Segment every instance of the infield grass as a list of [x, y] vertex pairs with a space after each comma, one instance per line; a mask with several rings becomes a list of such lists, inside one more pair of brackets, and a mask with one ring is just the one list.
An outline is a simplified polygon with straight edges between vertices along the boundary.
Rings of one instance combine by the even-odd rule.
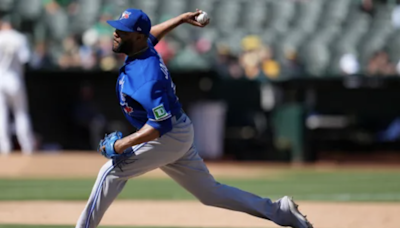
[[[299, 200], [338, 201], [400, 201], [400, 171], [362, 172], [327, 172], [298, 171], [294, 172], [287, 172], [276, 178], [238, 179], [216, 179], [221, 182], [265, 197], [276, 199], [286, 195], [292, 196]], [[0, 200], [87, 200], [94, 183], [95, 179], [81, 180], [40, 180], [31, 179], [27, 180], [15, 179], [0, 179]], [[171, 179], [153, 179], [142, 178], [129, 180], [125, 188], [117, 199], [152, 200], [162, 199], [169, 200], [194, 200], [195, 198], [187, 192]]]

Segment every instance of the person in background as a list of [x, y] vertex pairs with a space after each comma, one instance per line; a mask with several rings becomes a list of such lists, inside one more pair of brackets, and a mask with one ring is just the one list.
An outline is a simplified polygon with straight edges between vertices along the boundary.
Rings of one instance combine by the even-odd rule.
[[367, 76], [388, 76], [395, 75], [396, 73], [396, 69], [395, 65], [391, 63], [388, 54], [385, 50], [380, 50], [375, 52], [369, 61], [367, 67]]
[[245, 75], [249, 80], [255, 80], [261, 82], [265, 82], [274, 79], [278, 78], [281, 70], [278, 62], [273, 59], [273, 54], [271, 49], [263, 43], [260, 37], [254, 35], [250, 35], [243, 38], [241, 42], [242, 48], [242, 53], [240, 57], [240, 61], [241, 65], [244, 69]]
[[360, 11], [367, 14], [372, 18], [376, 15], [376, 9], [375, 4], [376, 6], [376, 1], [372, 0], [360, 0], [360, 4], [359, 7]]
[[8, 154], [12, 151], [11, 138], [11, 134], [9, 126], [9, 107], [14, 115], [16, 130], [16, 134], [23, 154], [31, 154], [33, 151], [33, 136], [28, 110], [28, 105], [25, 87], [23, 80], [24, 72], [24, 65], [29, 63], [30, 52], [27, 40], [25, 36], [12, 28], [11, 24], [7, 21], [4, 20], [0, 22], [0, 108], [0, 152], [3, 154]]

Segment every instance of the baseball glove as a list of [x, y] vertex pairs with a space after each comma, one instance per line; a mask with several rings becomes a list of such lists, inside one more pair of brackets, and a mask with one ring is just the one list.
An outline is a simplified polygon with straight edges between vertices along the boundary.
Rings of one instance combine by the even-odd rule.
[[116, 141], [122, 138], [122, 133], [117, 131], [115, 131], [110, 134], [106, 135], [108, 134], [105, 135], [104, 139], [101, 140], [99, 144], [98, 151], [104, 156], [109, 159], [112, 159], [121, 156], [121, 154], [116, 153], [114, 149], [114, 147], [115, 141]]

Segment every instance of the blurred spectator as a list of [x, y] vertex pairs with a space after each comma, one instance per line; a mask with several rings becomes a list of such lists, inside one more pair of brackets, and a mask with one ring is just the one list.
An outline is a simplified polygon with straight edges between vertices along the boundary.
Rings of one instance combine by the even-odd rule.
[[398, 61], [395, 68], [396, 68], [396, 74], [399, 75], [400, 75], [400, 61]]
[[161, 56], [165, 64], [168, 65], [170, 61], [174, 58], [176, 53], [174, 49], [170, 43], [166, 39], [162, 39], [156, 46], [155, 48], [157, 51]]
[[237, 56], [233, 55], [230, 50], [228, 46], [222, 44], [218, 44], [217, 47], [216, 60], [214, 64], [214, 67], [218, 74], [224, 77], [235, 79], [237, 79], [242, 78], [244, 73], [242, 69], [239, 64], [239, 62]]
[[112, 27], [108, 25], [107, 20], [111, 20], [113, 19], [113, 15], [111, 13], [111, 9], [106, 7], [104, 7], [99, 17], [99, 21], [86, 31], [84, 32], [83, 36], [85, 41], [85, 45], [91, 47], [93, 46], [102, 39], [107, 38], [111, 41], [112, 41], [113, 33], [114, 31]]
[[284, 56], [285, 57], [281, 67], [282, 69], [282, 73], [280, 73], [286, 77], [297, 77], [301, 76], [305, 74], [303, 65], [302, 65], [298, 59], [298, 56], [295, 50], [293, 50], [289, 49], [285, 51]]
[[242, 49], [242, 53], [240, 56], [240, 61], [242, 68], [243, 66], [244, 72], [246, 77], [252, 80], [255, 79], [260, 76], [261, 71], [260, 66], [260, 61], [259, 50], [261, 47], [261, 41], [259, 37], [257, 36], [246, 36], [248, 37], [244, 37], [241, 43]]
[[104, 71], [108, 71], [116, 69], [119, 67], [116, 60], [113, 52], [112, 51], [112, 36], [102, 36], [99, 40], [96, 46], [96, 51], [97, 57], [99, 61], [99, 65], [100, 69]]
[[76, 2], [73, 0], [42, 0], [45, 10], [46, 14], [46, 18], [45, 20], [47, 24], [48, 29], [48, 33], [50, 37], [56, 40], [60, 41], [68, 35], [69, 28], [69, 24], [68, 22], [70, 18], [67, 14], [73, 14], [76, 9]]
[[271, 49], [268, 47], [264, 46], [260, 48], [260, 56], [261, 60], [262, 70], [266, 77], [270, 79], [276, 79], [279, 77], [280, 73], [280, 67], [279, 63], [275, 60], [273, 58], [273, 53]]
[[396, 5], [393, 10], [392, 13], [391, 17], [392, 23], [394, 27], [394, 28], [399, 29], [400, 27], [400, 0], [397, 0], [396, 3]]
[[[230, 34], [231, 29], [226, 30], [224, 26], [220, 26], [221, 20], [211, 23], [215, 25], [204, 30], [192, 30], [182, 27], [165, 37], [156, 47], [165, 62], [173, 70], [209, 70], [214, 69], [232, 78], [245, 77], [252, 80], [267, 81], [289, 76], [296, 77], [306, 73], [316, 76], [326, 71], [327, 65], [332, 64], [339, 67], [344, 74], [351, 74], [367, 67], [365, 61], [359, 61], [353, 56], [346, 54], [338, 58], [333, 58], [332, 50], [326, 40], [332, 40], [322, 32], [338, 29], [338, 39], [346, 36], [350, 41], [352, 46], [358, 46], [363, 34], [371, 32], [377, 38], [385, 36], [385, 32], [374, 33], [373, 29], [385, 28], [383, 17], [376, 16], [378, 11], [391, 16], [391, 23], [396, 28], [400, 28], [400, 8], [396, 5], [393, 10], [386, 6], [395, 1], [377, 0], [355, 0], [355, 4], [348, 4], [342, 1], [332, 1], [331, 5], [338, 11], [348, 7], [345, 11], [350, 13], [331, 13], [327, 7], [319, 7], [319, 1], [303, 0], [280, 0], [284, 3], [278, 17], [273, 16], [274, 23], [260, 22], [258, 27], [254, 30], [259, 36], [249, 35], [251, 30], [243, 23], [236, 24], [237, 29]], [[167, 7], [157, 1], [148, 4], [141, 1], [112, 0], [20, 0], [13, 4], [11, 0], [1, 6], [2, 13], [11, 15], [13, 22], [27, 34], [33, 48], [33, 54], [30, 61], [34, 69], [58, 67], [62, 69], [77, 68], [88, 70], [118, 70], [118, 66], [124, 61], [125, 55], [112, 53], [111, 48], [113, 29], [105, 22], [116, 17], [127, 7], [144, 7], [151, 17], [153, 25], [170, 18], [186, 8], [178, 9]], [[280, 39], [293, 41], [298, 48], [310, 43], [307, 56], [303, 57], [303, 52], [283, 51], [286, 53], [275, 52], [275, 48], [280, 47]], [[230, 49], [229, 53], [215, 47], [222, 42], [227, 42]], [[237, 20], [235, 14], [226, 13], [226, 21]], [[316, 37], [321, 37], [321, 44], [308, 41]], [[260, 12], [268, 12], [270, 4], [260, 4], [260, 7], [267, 7]], [[212, 19], [219, 10], [208, 10]], [[280, 29], [288, 27], [288, 33]], [[270, 46], [266, 46], [262, 41], [267, 41]], [[319, 30], [321, 24], [325, 28]], [[331, 62], [329, 56], [336, 61]], [[394, 38], [397, 39], [397, 34], [393, 34]], [[291, 18], [289, 23], [286, 18]], [[303, 35], [308, 38], [303, 40]]]
[[79, 48], [79, 54], [81, 63], [81, 67], [86, 70], [88, 70], [95, 69], [95, 68], [97, 64], [97, 60], [96, 55], [92, 48], [90, 46], [83, 44], [81, 44]]
[[341, 73], [346, 75], [350, 75], [355, 74], [359, 72], [359, 63], [355, 55], [351, 53], [346, 53], [340, 58], [340, 62], [339, 62]]
[[58, 64], [62, 69], [71, 68], [76, 68], [80, 67], [81, 63], [81, 61], [79, 53], [79, 47], [77, 43], [76, 39], [74, 36], [70, 35], [63, 40], [62, 45], [63, 49], [63, 53], [62, 54], [58, 60]]
[[371, 59], [369, 60], [368, 67], [368, 76], [382, 76], [391, 75], [389, 76], [395, 75], [396, 71], [395, 67], [389, 60], [388, 54], [384, 51], [383, 50], [375, 52]]
[[272, 58], [272, 52], [269, 48], [262, 44], [260, 37], [252, 35], [250, 35], [243, 38], [242, 43], [242, 53], [240, 57], [240, 63], [244, 70], [245, 75], [248, 79], [252, 80], [265, 81], [269, 78], [270, 79], [276, 79], [280, 73], [280, 67], [277, 61]]
[[30, 67], [34, 69], [43, 69], [50, 68], [54, 66], [54, 64], [48, 51], [46, 43], [42, 41], [43, 42], [38, 42], [35, 46], [33, 51], [30, 63]]
[[188, 42], [179, 52], [175, 57], [175, 58], [169, 61], [169, 65], [171, 69], [190, 70], [204, 70], [209, 69], [210, 65], [210, 63], [203, 53], [204, 51], [201, 46], [203, 45], [198, 45], [199, 38], [193, 35], [189, 38], [191, 39], [186, 42]]
[[373, 0], [361, 0], [360, 6], [359, 7], [361, 11], [367, 14], [372, 17], [374, 17], [376, 13], [375, 4]]

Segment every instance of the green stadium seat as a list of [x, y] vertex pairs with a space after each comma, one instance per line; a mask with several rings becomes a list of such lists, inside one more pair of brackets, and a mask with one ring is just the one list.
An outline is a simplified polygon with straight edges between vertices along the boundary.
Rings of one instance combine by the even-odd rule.
[[38, 20], [40, 17], [42, 13], [42, 0], [28, 0], [29, 2], [29, 4], [25, 4], [27, 3], [26, 0], [24, 1], [16, 1], [15, 5], [15, 9], [14, 14], [17, 14], [21, 19], [26, 20]]
[[157, 11], [159, 15], [165, 19], [169, 19], [181, 14], [181, 13], [185, 12], [187, 7], [186, 5], [186, 1], [184, 0], [169, 0], [167, 1], [161, 1], [158, 5], [158, 9]]
[[323, 5], [323, 1], [317, 1], [314, 0], [305, 2], [301, 1], [297, 2], [296, 7], [297, 8], [296, 13], [297, 11], [294, 21], [293, 19], [292, 27], [294, 28], [298, 28], [303, 30], [306, 32], [313, 32], [316, 28], [320, 16], [320, 12], [321, 10]]
[[311, 76], [318, 77], [324, 77], [326, 73], [327, 68], [330, 63], [330, 53], [328, 48], [326, 44], [320, 40], [316, 39], [313, 39], [303, 45], [300, 50], [300, 61], [304, 64], [306, 73], [307, 73]]
[[241, 17], [240, 15], [241, 20], [239, 22], [241, 28], [243, 28], [247, 29], [252, 32], [258, 31], [262, 31], [265, 27], [267, 21], [268, 7], [267, 1], [263, 0], [247, 0], [249, 1], [244, 1], [243, 6], [241, 10]]
[[[209, 69], [210, 65], [210, 63], [198, 53], [189, 46], [187, 46], [179, 52], [175, 58], [170, 61], [169, 66], [173, 71], [173, 69], [188, 70], [204, 70]], [[195, 60], [197, 61], [192, 61]]]
[[81, 4], [77, 14], [73, 18], [69, 19], [69, 28], [70, 30], [78, 33], [82, 33], [88, 29], [94, 24], [97, 22], [99, 13], [101, 9], [100, 1], [96, 0], [86, 0], [79, 3]]
[[386, 46], [385, 46], [388, 51], [389, 56], [391, 60], [395, 63], [397, 63], [400, 59], [400, 31], [396, 31], [387, 39]]
[[13, 0], [0, 0], [0, 11], [5, 12], [11, 12], [13, 10], [14, 2]]

